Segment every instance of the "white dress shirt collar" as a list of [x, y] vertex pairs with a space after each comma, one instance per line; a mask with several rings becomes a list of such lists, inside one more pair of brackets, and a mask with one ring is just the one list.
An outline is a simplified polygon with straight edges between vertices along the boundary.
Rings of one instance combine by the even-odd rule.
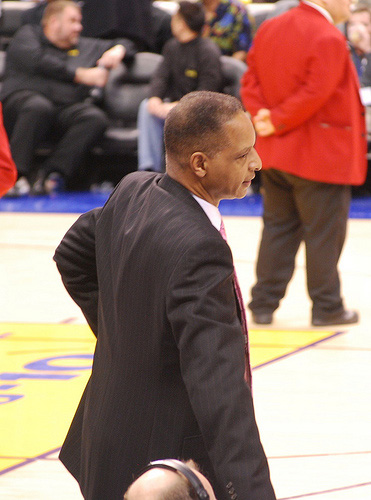
[[200, 205], [208, 217], [214, 227], [219, 231], [220, 231], [221, 224], [222, 218], [218, 208], [205, 200], [201, 198], [200, 198], [194, 194], [191, 194], [194, 198]]
[[334, 24], [333, 18], [332, 17], [330, 13], [323, 7], [309, 0], [302, 0], [303, 3], [308, 5], [320, 12], [330, 23]]

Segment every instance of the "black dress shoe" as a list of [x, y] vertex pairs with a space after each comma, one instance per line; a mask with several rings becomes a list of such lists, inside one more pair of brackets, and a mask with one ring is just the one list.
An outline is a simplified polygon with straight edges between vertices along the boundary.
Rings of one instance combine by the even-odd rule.
[[329, 326], [334, 325], [351, 324], [359, 322], [359, 316], [357, 312], [352, 310], [343, 310], [343, 311], [325, 318], [317, 317], [312, 317], [312, 326]]
[[273, 318], [273, 314], [271, 313], [252, 313], [252, 318], [254, 323], [258, 324], [267, 325], [272, 323]]

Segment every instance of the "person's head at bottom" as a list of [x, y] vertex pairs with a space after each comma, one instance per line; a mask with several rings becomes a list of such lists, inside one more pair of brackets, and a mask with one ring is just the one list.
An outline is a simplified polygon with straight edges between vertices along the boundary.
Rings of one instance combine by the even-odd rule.
[[198, 500], [217, 500], [212, 488], [206, 477], [199, 472], [196, 465], [193, 461], [183, 462], [171, 459], [153, 461], [144, 469], [128, 489], [124, 495], [124, 500]]
[[238, 99], [229, 95], [208, 91], [196, 91], [185, 95], [169, 113], [165, 121], [164, 134], [166, 157], [166, 170], [169, 176], [187, 188], [190, 192], [214, 205], [218, 206], [221, 199], [243, 198], [247, 193], [256, 172], [261, 169], [261, 161], [254, 147], [256, 138], [253, 124]]

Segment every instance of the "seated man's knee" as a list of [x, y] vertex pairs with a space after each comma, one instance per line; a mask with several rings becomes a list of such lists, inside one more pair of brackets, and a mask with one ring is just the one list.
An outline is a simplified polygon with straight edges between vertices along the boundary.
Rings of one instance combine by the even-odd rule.
[[83, 112], [84, 119], [89, 123], [91, 127], [98, 129], [102, 129], [103, 131], [107, 128], [109, 124], [109, 120], [107, 114], [103, 110], [96, 106], [87, 107]]
[[142, 100], [139, 106], [139, 112], [143, 112], [143, 113], [147, 112], [148, 114], [148, 99], [143, 99], [145, 100]]
[[53, 103], [48, 99], [44, 96], [40, 94], [34, 94], [27, 99], [23, 105], [22, 111], [26, 113], [31, 113], [37, 116], [47, 116], [52, 115], [55, 111], [55, 107]]
[[143, 122], [145, 122], [153, 116], [149, 111], [148, 106], [148, 99], [144, 99], [140, 104], [138, 110], [138, 120], [139, 124], [143, 124]]

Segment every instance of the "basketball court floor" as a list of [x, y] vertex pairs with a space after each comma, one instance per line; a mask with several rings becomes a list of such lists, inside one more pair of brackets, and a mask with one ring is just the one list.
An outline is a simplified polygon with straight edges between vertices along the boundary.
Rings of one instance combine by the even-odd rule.
[[[371, 500], [371, 198], [353, 204], [347, 240], [340, 264], [343, 292], [347, 307], [360, 310], [361, 320], [358, 325], [327, 328], [310, 327], [310, 304], [305, 287], [305, 265], [303, 249], [299, 253], [294, 278], [271, 326], [262, 329], [250, 321], [250, 330], [255, 408], [262, 439], [270, 464], [272, 479], [278, 499], [349, 500]], [[20, 499], [33, 500], [82, 500], [77, 485], [56, 458], [89, 375], [95, 341], [80, 311], [65, 292], [52, 259], [55, 248], [65, 232], [81, 212], [104, 203], [104, 198], [74, 195], [52, 199], [0, 200], [0, 500]], [[253, 197], [223, 204], [222, 211], [241, 286], [246, 303], [254, 280], [254, 266], [261, 227], [259, 198]]]

